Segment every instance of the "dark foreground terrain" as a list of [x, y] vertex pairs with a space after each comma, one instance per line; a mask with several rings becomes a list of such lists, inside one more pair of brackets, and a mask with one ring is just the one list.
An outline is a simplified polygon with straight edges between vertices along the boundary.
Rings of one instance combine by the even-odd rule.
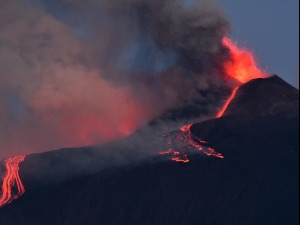
[[[198, 154], [190, 155], [191, 162], [186, 164], [163, 159], [159, 156], [146, 157], [142, 156], [119, 155], [118, 160], [112, 159], [108, 154], [100, 160], [95, 157], [97, 149], [84, 149], [64, 150], [37, 155], [28, 156], [21, 166], [21, 175], [27, 192], [18, 200], [0, 210], [0, 225], [228, 225], [286, 225], [299, 224], [298, 216], [299, 204], [299, 146], [298, 142], [299, 128], [299, 94], [297, 90], [288, 85], [278, 77], [252, 81], [240, 88], [236, 97], [226, 112], [224, 117], [196, 124], [191, 129], [193, 135], [206, 139], [225, 159], [209, 157]], [[98, 166], [113, 162], [115, 167]], [[122, 163], [132, 157], [132, 163]], [[119, 143], [116, 151], [123, 149]], [[77, 169], [77, 163], [85, 167]]]

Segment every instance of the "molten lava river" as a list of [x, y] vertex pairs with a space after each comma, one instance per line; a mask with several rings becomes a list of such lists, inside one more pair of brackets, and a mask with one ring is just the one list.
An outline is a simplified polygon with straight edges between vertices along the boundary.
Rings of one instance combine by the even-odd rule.
[[6, 160], [6, 168], [7, 172], [6, 175], [3, 180], [2, 189], [2, 196], [0, 200], [0, 207], [4, 207], [3, 206], [8, 204], [20, 197], [25, 191], [25, 189], [20, 178], [19, 173], [19, 164], [25, 160], [25, 156], [16, 156], [18, 157], [13, 157]]

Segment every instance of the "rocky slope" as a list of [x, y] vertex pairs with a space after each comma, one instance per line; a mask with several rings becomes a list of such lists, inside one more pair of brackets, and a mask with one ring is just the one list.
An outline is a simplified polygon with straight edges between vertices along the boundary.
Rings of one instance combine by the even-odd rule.
[[[226, 158], [222, 159], [209, 157], [198, 154], [190, 155], [190, 163], [185, 164], [163, 159], [159, 156], [136, 155], [138, 151], [124, 150], [124, 146], [128, 146], [128, 140], [98, 148], [74, 149], [29, 156], [21, 166], [21, 174], [27, 192], [18, 200], [0, 210], [0, 224], [13, 225], [100, 225], [228, 225], [267, 225], [298, 224], [299, 194], [299, 146], [298, 142], [299, 128], [299, 92], [276, 76], [265, 80], [260, 79], [252, 81], [242, 86], [223, 117], [195, 124], [191, 128], [193, 135], [204, 139]], [[154, 148], [158, 146], [151, 140], [142, 143], [131, 142], [131, 149], [140, 148]], [[104, 152], [105, 147], [115, 149], [118, 154], [112, 155]], [[81, 169], [76, 169], [80, 163]]]

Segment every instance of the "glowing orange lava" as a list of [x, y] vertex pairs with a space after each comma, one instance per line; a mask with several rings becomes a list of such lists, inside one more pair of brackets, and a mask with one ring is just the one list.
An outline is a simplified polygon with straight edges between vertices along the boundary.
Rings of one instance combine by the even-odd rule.
[[223, 116], [229, 105], [234, 98], [239, 88], [240, 87], [236, 87], [236, 89], [235, 87], [232, 93], [223, 106], [217, 115], [216, 118], [221, 118]]
[[[211, 156], [219, 158], [224, 158], [221, 154], [216, 152], [213, 148], [209, 147], [207, 147], [208, 143], [208, 142], [199, 138], [192, 134], [191, 130], [192, 124], [188, 124], [190, 125], [183, 126], [179, 131], [172, 134], [166, 134], [162, 136], [164, 137], [168, 137], [168, 143], [169, 147], [168, 151], [160, 152], [161, 155], [166, 155], [170, 156], [172, 160], [178, 162], [182, 163], [186, 163], [190, 162], [188, 155], [185, 151], [191, 152], [191, 150], [195, 149], [202, 152], [203, 153], [208, 156]], [[176, 150], [179, 149], [181, 150]]]
[[188, 160], [188, 155], [184, 153], [178, 152], [180, 151], [175, 151], [171, 149], [168, 149], [170, 150], [164, 152], [160, 152], [161, 155], [170, 155], [172, 160], [177, 162], [186, 163], [190, 162], [189, 158]]
[[227, 75], [232, 77], [242, 83], [246, 83], [251, 80], [254, 79], [259, 78], [263, 78], [267, 77], [267, 74], [259, 69], [259, 68], [252, 53], [246, 49], [239, 49], [237, 45], [231, 40], [227, 37], [223, 37], [223, 45], [229, 49], [231, 56], [231, 60], [230, 60], [224, 64], [224, 68]]
[[180, 130], [183, 132], [189, 132], [191, 127], [192, 127], [192, 124], [187, 125], [183, 126]]
[[[6, 165], [7, 173], [3, 181], [2, 188], [2, 196], [0, 200], [0, 207], [1, 207], [10, 203], [20, 197], [25, 191], [25, 189], [20, 178], [19, 173], [19, 164], [25, 160], [25, 156], [19, 156], [11, 158], [10, 158], [6, 160]], [[14, 193], [13, 188], [16, 187], [16, 193]]]
[[[242, 84], [246, 83], [253, 79], [261, 78], [265, 78], [268, 76], [267, 73], [259, 69], [259, 68], [252, 53], [246, 49], [239, 49], [237, 45], [231, 40], [227, 37], [223, 37], [223, 45], [229, 49], [231, 55], [231, 59], [223, 64], [224, 68], [226, 75], [227, 75], [237, 80]], [[218, 113], [216, 118], [220, 118], [223, 116], [229, 105], [234, 98], [236, 94], [240, 87], [235, 87], [232, 92], [232, 93], [226, 101]]]
[[191, 161], [188, 159], [188, 155], [183, 153], [178, 152], [174, 152], [174, 157], [172, 157], [172, 160], [177, 162], [184, 163], [188, 163]]
[[206, 147], [202, 145], [204, 144], [208, 144], [208, 142], [199, 138], [192, 134], [191, 130], [192, 124], [185, 126], [181, 128], [181, 131], [185, 132], [186, 135], [185, 136], [186, 141], [192, 146], [198, 150], [203, 152], [204, 153], [208, 156], [213, 156], [219, 158], [224, 158], [221, 154], [216, 152], [213, 148], [209, 147]]

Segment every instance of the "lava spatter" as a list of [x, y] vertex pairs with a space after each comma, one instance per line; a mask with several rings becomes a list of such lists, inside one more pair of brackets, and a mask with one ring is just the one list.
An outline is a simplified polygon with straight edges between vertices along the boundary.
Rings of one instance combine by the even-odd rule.
[[20, 178], [19, 173], [19, 164], [25, 160], [25, 156], [15, 156], [17, 157], [13, 157], [6, 160], [6, 168], [7, 172], [6, 175], [3, 180], [2, 189], [2, 196], [0, 200], [0, 207], [4, 207], [3, 206], [8, 204], [20, 197], [25, 191], [25, 189]]

